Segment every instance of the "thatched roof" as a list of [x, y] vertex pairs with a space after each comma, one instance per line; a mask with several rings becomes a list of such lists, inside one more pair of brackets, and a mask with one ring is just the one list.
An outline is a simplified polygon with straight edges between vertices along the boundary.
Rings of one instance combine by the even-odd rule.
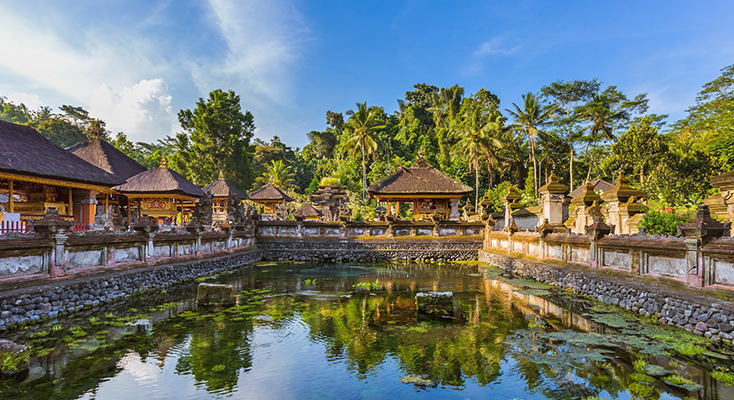
[[57, 146], [30, 127], [0, 121], [0, 172], [28, 175], [46, 178], [87, 183], [102, 186], [112, 186], [125, 181], [112, 175]]
[[301, 209], [298, 211], [305, 217], [319, 217], [323, 214], [316, 209], [309, 203], [303, 205]]
[[251, 192], [248, 196], [250, 200], [257, 202], [258, 201], [281, 201], [290, 202], [294, 200], [277, 188], [271, 184], [268, 185], [264, 187]]
[[[600, 191], [605, 192], [613, 188], [614, 185], [600, 178], [588, 182], [592, 185], [594, 193]], [[574, 198], [579, 196], [583, 190], [584, 184], [578, 187], [571, 193], [571, 197]]]
[[245, 200], [248, 199], [247, 194], [242, 191], [235, 186], [231, 183], [227, 181], [221, 176], [218, 180], [210, 184], [203, 188], [203, 192], [211, 194], [215, 197], [227, 197], [231, 194], [241, 200]]
[[91, 139], [79, 143], [67, 149], [70, 152], [91, 164], [113, 175], [123, 181], [146, 170], [143, 166], [105, 141], [98, 139]]
[[113, 189], [128, 195], [137, 194], [143, 195], [148, 194], [162, 194], [181, 195], [195, 198], [199, 198], [204, 195], [203, 191], [198, 187], [176, 172], [167, 168], [167, 163], [164, 157], [159, 168], [144, 171], [128, 179], [126, 183], [114, 187]]
[[392, 195], [396, 196], [405, 195], [464, 195], [474, 191], [471, 187], [447, 176], [433, 167], [400, 167], [397, 171], [380, 182], [373, 184], [368, 188], [368, 192], [372, 195]]

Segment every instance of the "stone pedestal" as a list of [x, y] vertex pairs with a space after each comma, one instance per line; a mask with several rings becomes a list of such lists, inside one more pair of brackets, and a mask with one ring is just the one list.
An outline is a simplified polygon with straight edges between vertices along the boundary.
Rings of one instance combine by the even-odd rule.
[[614, 234], [620, 235], [637, 232], [637, 228], [635, 224], [630, 225], [630, 218], [637, 214], [644, 213], [648, 209], [643, 205], [636, 201], [645, 198], [644, 193], [631, 187], [627, 178], [620, 174], [615, 182], [615, 186], [600, 197], [606, 202], [605, 208], [606, 216], [606, 223], [614, 227]]
[[513, 185], [508, 189], [508, 193], [502, 198], [504, 207], [504, 211], [505, 215], [504, 217], [505, 221], [504, 226], [507, 227], [510, 225], [512, 218], [512, 213], [518, 209], [523, 207], [518, 203], [522, 197], [520, 193], [518, 192], [516, 187]]
[[561, 184], [558, 176], [553, 171], [546, 184], [539, 189], [541, 196], [540, 202], [541, 208], [541, 215], [539, 219], [538, 227], [546, 221], [550, 225], [556, 227], [563, 227], [563, 216], [564, 200], [568, 191], [568, 186]]

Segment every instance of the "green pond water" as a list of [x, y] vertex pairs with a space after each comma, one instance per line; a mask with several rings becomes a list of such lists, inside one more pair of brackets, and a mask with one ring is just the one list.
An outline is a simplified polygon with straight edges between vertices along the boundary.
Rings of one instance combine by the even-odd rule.
[[[220, 398], [253, 399], [487, 399], [734, 399], [734, 351], [689, 334], [602, 304], [574, 296], [528, 279], [515, 279], [490, 266], [405, 264], [373, 265], [343, 264], [263, 263], [206, 279], [205, 282], [233, 284], [237, 296], [235, 307], [197, 305], [195, 299], [198, 282], [140, 294], [125, 302], [2, 333], [0, 337], [33, 347], [29, 373], [0, 378], [0, 398], [26, 399], [197, 399]], [[424, 304], [420, 292], [452, 292], [451, 298]]]

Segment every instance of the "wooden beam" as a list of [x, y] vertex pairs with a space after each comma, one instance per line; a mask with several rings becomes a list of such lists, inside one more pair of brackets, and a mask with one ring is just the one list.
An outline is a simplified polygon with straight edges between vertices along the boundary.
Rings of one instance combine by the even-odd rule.
[[9, 210], [7, 210], [11, 213], [14, 212], [14, 202], [13, 198], [14, 192], [14, 186], [13, 188], [14, 183], [13, 179], [9, 179], [9, 201], [8, 206], [9, 204]]

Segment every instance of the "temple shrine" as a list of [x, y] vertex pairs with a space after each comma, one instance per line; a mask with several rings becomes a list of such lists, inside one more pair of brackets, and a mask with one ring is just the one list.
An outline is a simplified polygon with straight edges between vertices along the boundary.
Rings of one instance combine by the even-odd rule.
[[458, 206], [460, 199], [473, 191], [471, 187], [447, 176], [433, 167], [400, 167], [397, 171], [380, 182], [371, 185], [367, 192], [379, 202], [387, 203], [387, 216], [391, 215], [390, 204], [397, 204], [399, 209], [399, 203], [412, 203], [413, 220], [437, 219], [442, 220], [458, 220], [460, 216]]
[[0, 121], [0, 166], [0, 205], [4, 212], [18, 217], [23, 220], [32, 220], [41, 219], [49, 207], [55, 207], [60, 217], [85, 224], [93, 224], [98, 194], [105, 196], [113, 192], [111, 187], [125, 181], [99, 168], [57, 146], [30, 127]]
[[203, 192], [212, 197], [212, 218], [213, 222], [224, 223], [235, 219], [234, 213], [238, 203], [248, 199], [248, 195], [233, 184], [224, 179], [224, 175], [221, 171], [218, 180], [210, 184], [203, 188]]
[[284, 206], [288, 203], [294, 200], [272, 184], [268, 184], [262, 188], [250, 192], [248, 196], [250, 201], [256, 204], [262, 205], [264, 209], [263, 216], [266, 219], [276, 219], [278, 211], [278, 206]]
[[130, 222], [135, 222], [137, 216], [147, 215], [163, 224], [167, 221], [176, 221], [179, 225], [187, 222], [193, 215], [194, 202], [205, 196], [203, 191], [196, 185], [192, 183], [178, 173], [169, 168], [165, 155], [161, 160], [159, 168], [144, 171], [128, 179], [124, 184], [112, 188], [128, 197], [128, 214], [132, 217]]

